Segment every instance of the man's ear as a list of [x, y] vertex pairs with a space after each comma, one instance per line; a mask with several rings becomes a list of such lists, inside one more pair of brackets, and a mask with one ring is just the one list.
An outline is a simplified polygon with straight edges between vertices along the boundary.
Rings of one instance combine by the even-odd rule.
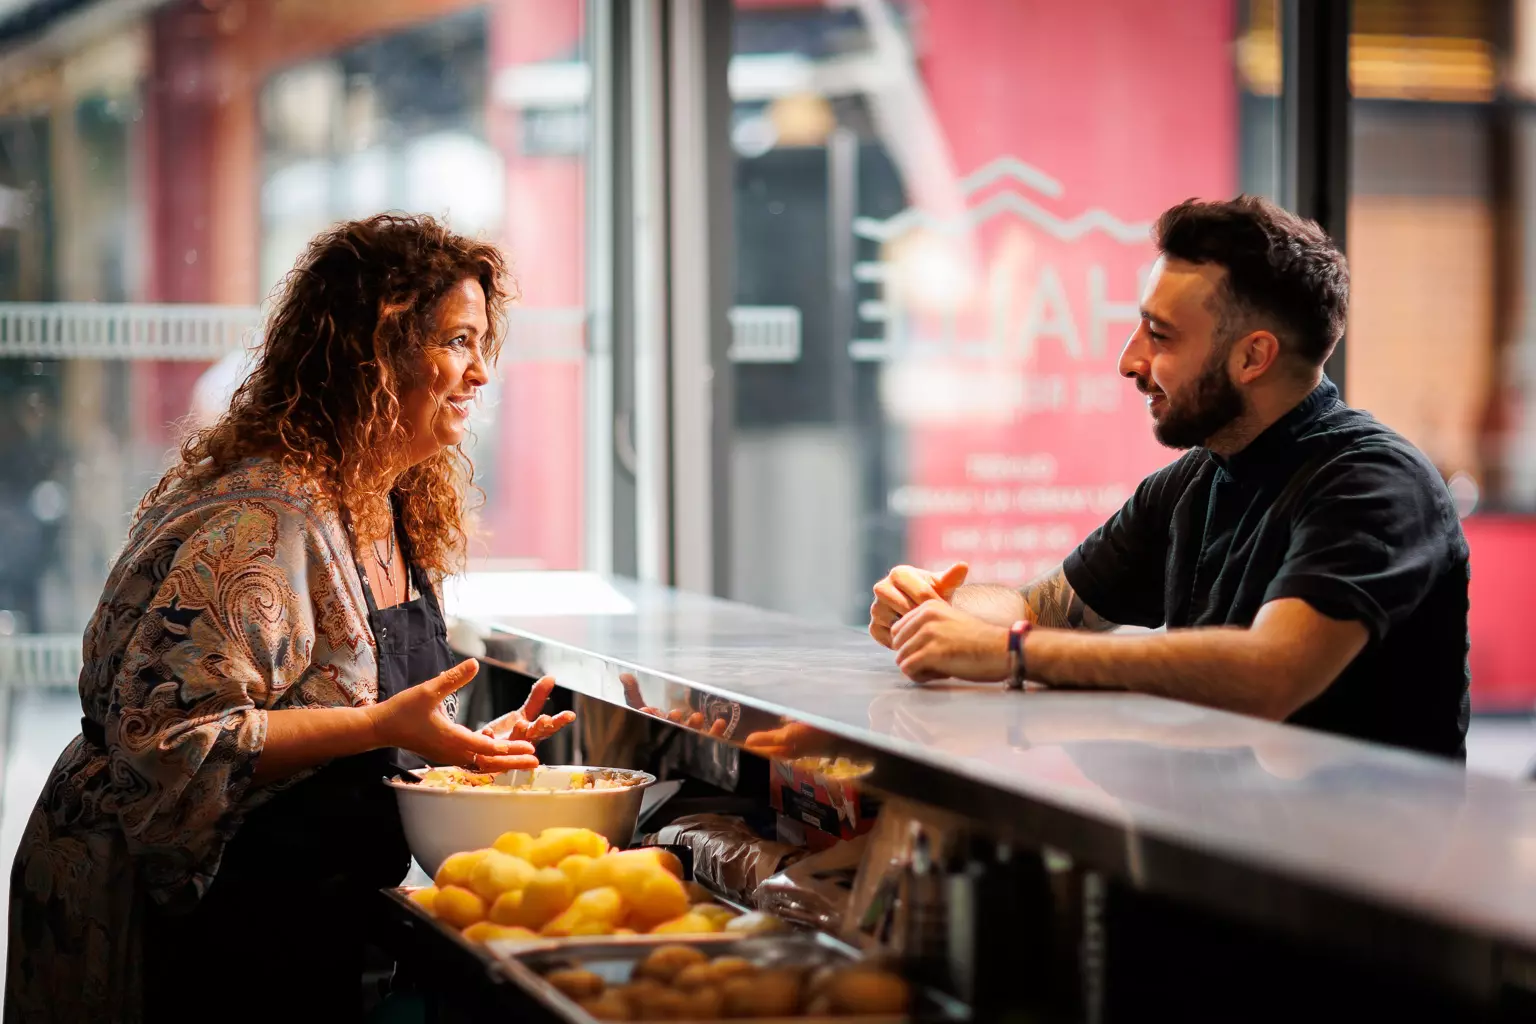
[[1234, 345], [1231, 370], [1237, 383], [1249, 384], [1263, 376], [1281, 359], [1282, 354], [1279, 340], [1271, 331], [1259, 330], [1244, 336]]

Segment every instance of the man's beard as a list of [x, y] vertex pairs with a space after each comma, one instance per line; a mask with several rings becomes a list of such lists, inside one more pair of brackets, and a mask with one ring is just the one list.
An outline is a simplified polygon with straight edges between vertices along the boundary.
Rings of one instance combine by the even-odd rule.
[[[1212, 437], [1240, 417], [1246, 409], [1243, 395], [1231, 380], [1226, 367], [1226, 350], [1213, 354], [1194, 383], [1186, 388], [1187, 396], [1167, 395], [1164, 413], [1160, 420], [1154, 419], [1154, 435], [1160, 444], [1175, 449], [1187, 449], [1203, 445]], [[1138, 379], [1138, 385], [1144, 391], [1147, 383]]]

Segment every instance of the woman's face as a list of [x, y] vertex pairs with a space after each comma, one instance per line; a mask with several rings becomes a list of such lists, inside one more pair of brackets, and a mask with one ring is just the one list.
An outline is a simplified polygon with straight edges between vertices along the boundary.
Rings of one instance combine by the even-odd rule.
[[482, 346], [488, 342], [489, 328], [485, 297], [478, 279], [465, 278], [446, 293], [436, 306], [434, 328], [421, 359], [418, 375], [401, 397], [401, 420], [409, 436], [413, 464], [431, 457], [443, 448], [459, 444], [465, 439], [471, 407], [479, 389], [490, 380]]

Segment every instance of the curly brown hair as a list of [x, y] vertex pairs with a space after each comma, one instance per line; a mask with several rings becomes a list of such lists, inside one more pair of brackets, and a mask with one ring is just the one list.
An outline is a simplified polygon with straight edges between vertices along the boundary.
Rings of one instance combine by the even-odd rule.
[[446, 448], [393, 479], [391, 468], [401, 464], [410, 440], [401, 422], [400, 394], [415, 381], [434, 330], [435, 305], [455, 284], [475, 278], [484, 290], [490, 333], [483, 346], [486, 362], [494, 364], [505, 333], [506, 306], [514, 296], [504, 257], [495, 246], [454, 234], [432, 217], [383, 214], [334, 226], [316, 237], [284, 280], [276, 307], [267, 321], [259, 361], [216, 424], [190, 433], [181, 446], [179, 459], [144, 500], [152, 502], [174, 485], [207, 482], [249, 457], [270, 457], [317, 489], [326, 501], [349, 515], [360, 538], [385, 537], [389, 527], [389, 495], [393, 490], [415, 561], [436, 581], [460, 568], [466, 545], [466, 493], [473, 481], [473, 463], [458, 446]]

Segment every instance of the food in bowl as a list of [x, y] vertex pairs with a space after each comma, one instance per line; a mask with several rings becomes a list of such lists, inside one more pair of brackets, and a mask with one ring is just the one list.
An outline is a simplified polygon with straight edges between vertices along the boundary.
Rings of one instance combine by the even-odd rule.
[[722, 933], [737, 916], [734, 911], [709, 901], [693, 902], [682, 880], [682, 866], [675, 856], [658, 848], [612, 851], [605, 837], [586, 829], [550, 828], [533, 837], [525, 833], [504, 833], [489, 847], [452, 854], [438, 868], [432, 886], [412, 891], [408, 897], [426, 912], [472, 941], [514, 940], [624, 934], [695, 935]]
[[469, 789], [489, 791], [576, 790], [598, 790], [623, 789], [644, 784], [648, 778], [642, 774], [605, 769], [572, 772], [563, 778], [564, 786], [536, 785], [531, 778], [518, 781], [498, 781], [498, 779], [528, 775], [524, 772], [510, 772], [500, 775], [474, 772], [463, 768], [448, 766], [427, 769], [408, 784], [451, 791]]
[[[610, 768], [546, 765], [529, 772], [506, 773], [486, 782], [483, 774], [457, 769], [424, 769], [385, 783], [394, 788], [410, 853], [425, 872], [432, 876], [452, 853], [492, 847], [499, 837], [511, 832], [537, 836], [552, 828], [585, 829], [605, 838], [610, 845], [627, 846], [633, 839], [644, 792], [656, 779], [647, 773]], [[527, 856], [527, 851], [507, 850], [534, 862], [537, 867], [554, 866], [563, 857], [543, 862]]]
[[497, 775], [473, 772], [459, 767], [434, 767], [428, 769], [415, 780], [415, 784], [425, 788], [438, 788], [452, 791], [461, 788], [475, 788], [494, 784]]

